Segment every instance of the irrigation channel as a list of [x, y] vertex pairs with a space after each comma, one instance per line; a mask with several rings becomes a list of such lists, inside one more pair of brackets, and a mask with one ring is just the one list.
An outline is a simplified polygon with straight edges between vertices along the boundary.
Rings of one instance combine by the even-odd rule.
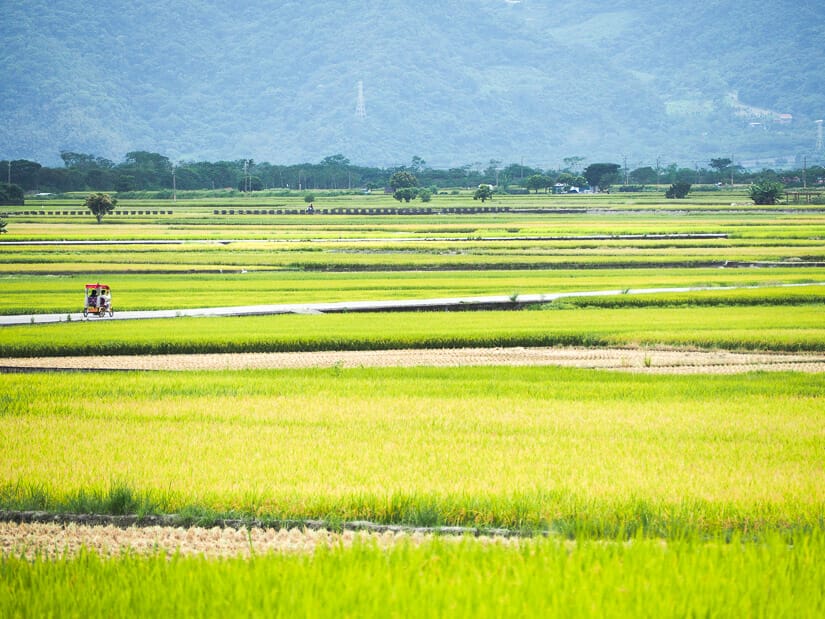
[[94, 315], [84, 317], [82, 313], [40, 314], [29, 314], [0, 316], [0, 326], [86, 321], [156, 319], [161, 318], [243, 316], [289, 314], [313, 314], [355, 312], [430, 311], [459, 310], [516, 309], [526, 306], [552, 302], [559, 299], [570, 298], [701, 292], [784, 287], [825, 286], [824, 282], [761, 286], [713, 286], [623, 289], [534, 294], [400, 300], [352, 301], [294, 304], [276, 304], [165, 310], [117, 311], [116, 304], [114, 315], [101, 318]]

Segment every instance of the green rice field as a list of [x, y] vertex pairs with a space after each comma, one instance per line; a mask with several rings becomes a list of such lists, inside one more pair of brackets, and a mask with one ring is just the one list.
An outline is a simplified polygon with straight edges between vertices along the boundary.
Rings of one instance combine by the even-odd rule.
[[[409, 535], [305, 551], [255, 554], [233, 557], [188, 556], [159, 546], [146, 555], [126, 549], [107, 557], [69, 546], [40, 554], [35, 537], [0, 542], [0, 616], [244, 616], [307, 617], [468, 616], [604, 616], [822, 617], [825, 606], [825, 376], [815, 372], [665, 375], [551, 367], [331, 367], [300, 370], [142, 371], [0, 373], [0, 513], [177, 515], [181, 524], [323, 522], [333, 531], [355, 521], [415, 527], [465, 526], [483, 534], [504, 529], [509, 538]], [[513, 299], [513, 310], [373, 313], [77, 321], [0, 327], [0, 356], [37, 357], [541, 346], [624, 347], [822, 353], [825, 349], [825, 215], [817, 205], [788, 205], [751, 209], [743, 193], [697, 192], [681, 202], [646, 194], [595, 196], [496, 196], [497, 212], [476, 212], [467, 191], [433, 197], [431, 214], [401, 213], [391, 196], [318, 195], [316, 216], [276, 212], [304, 208], [302, 195], [168, 201], [123, 201], [117, 209], [143, 214], [108, 216], [102, 223], [63, 212], [79, 208], [82, 197], [29, 203], [30, 214], [10, 214], [0, 242], [0, 315], [80, 312], [85, 282], [111, 284], [115, 311], [501, 295]], [[522, 294], [583, 293], [527, 308], [515, 303]], [[709, 286], [705, 291], [628, 294], [632, 289]], [[584, 293], [608, 290], [628, 293], [597, 297]]]
[[6, 617], [45, 616], [80, 617], [120, 616], [357, 617], [422, 617], [468, 616], [479, 617], [682, 617], [691, 616], [744, 617], [749, 616], [819, 618], [825, 609], [821, 558], [825, 550], [822, 533], [792, 541], [774, 535], [757, 545], [736, 539], [726, 544], [677, 540], [663, 544], [657, 541], [634, 540], [630, 543], [583, 542], [572, 546], [546, 540], [527, 543], [518, 547], [484, 546], [472, 539], [453, 544], [439, 539], [419, 547], [404, 545], [387, 550], [368, 545], [320, 552], [313, 556], [270, 556], [216, 561], [207, 559], [159, 556], [102, 559], [93, 553], [71, 560], [29, 563], [18, 559], [0, 560], [0, 609]]

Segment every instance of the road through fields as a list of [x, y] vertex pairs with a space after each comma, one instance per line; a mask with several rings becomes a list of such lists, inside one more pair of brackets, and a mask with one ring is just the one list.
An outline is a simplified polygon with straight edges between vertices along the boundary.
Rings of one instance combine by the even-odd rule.
[[81, 313], [0, 315], [0, 327], [16, 325], [108, 320], [112, 319], [127, 320], [188, 317], [242, 316], [288, 314], [312, 314], [354, 312], [419, 311], [433, 311], [455, 309], [504, 309], [535, 304], [548, 303], [564, 298], [599, 297], [626, 295], [641, 295], [740, 290], [764, 288], [823, 287], [825, 282], [774, 284], [767, 286], [715, 286], [621, 289], [538, 294], [498, 295], [469, 297], [393, 300], [351, 301], [321, 303], [279, 304], [141, 311], [118, 311], [116, 301], [114, 315], [102, 318], [92, 315], [86, 317]]

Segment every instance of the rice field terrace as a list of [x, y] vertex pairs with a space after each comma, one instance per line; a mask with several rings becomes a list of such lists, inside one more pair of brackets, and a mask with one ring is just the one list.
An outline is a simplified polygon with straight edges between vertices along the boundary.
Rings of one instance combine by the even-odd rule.
[[[101, 224], [71, 213], [83, 198], [6, 207], [8, 230], [0, 239], [0, 315], [70, 314], [81, 310], [85, 282], [111, 284], [115, 312], [270, 304], [506, 295], [513, 308], [480, 311], [348, 313], [132, 320], [88, 319], [0, 328], [0, 616], [222, 615], [233, 616], [823, 616], [825, 600], [825, 374], [819, 369], [825, 349], [825, 212], [814, 204], [753, 208], [741, 194], [706, 192], [678, 202], [647, 195], [495, 197], [495, 211], [483, 211], [465, 193], [434, 196], [429, 212], [410, 212], [387, 196], [318, 196], [315, 215], [304, 215], [302, 195], [269, 196], [250, 203], [212, 199], [124, 203]], [[482, 361], [482, 351], [453, 366], [389, 362], [383, 368], [336, 360], [345, 352], [394, 355], [399, 350], [503, 351], [515, 357], [539, 350], [570, 351], [608, 348], [644, 359], [635, 372]], [[329, 362], [286, 369], [240, 369], [114, 370], [103, 362], [50, 371], [38, 359], [112, 360], [140, 354], [172, 363], [186, 355], [304, 354], [321, 352]], [[796, 371], [654, 373], [666, 353], [671, 364], [691, 355], [718, 355], [719, 361], [752, 354], [812, 362]], [[519, 304], [523, 294], [573, 293], [549, 303]], [[707, 289], [632, 295], [633, 289], [698, 288]], [[587, 296], [607, 289], [628, 294]]]

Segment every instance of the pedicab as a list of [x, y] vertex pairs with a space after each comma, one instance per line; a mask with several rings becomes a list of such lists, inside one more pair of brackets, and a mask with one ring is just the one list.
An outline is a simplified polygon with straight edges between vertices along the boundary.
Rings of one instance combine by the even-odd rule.
[[102, 319], [108, 311], [109, 317], [113, 316], [113, 309], [111, 299], [111, 291], [108, 285], [96, 283], [97, 284], [85, 284], [85, 301], [83, 311], [84, 318], [90, 314], [95, 314]]

